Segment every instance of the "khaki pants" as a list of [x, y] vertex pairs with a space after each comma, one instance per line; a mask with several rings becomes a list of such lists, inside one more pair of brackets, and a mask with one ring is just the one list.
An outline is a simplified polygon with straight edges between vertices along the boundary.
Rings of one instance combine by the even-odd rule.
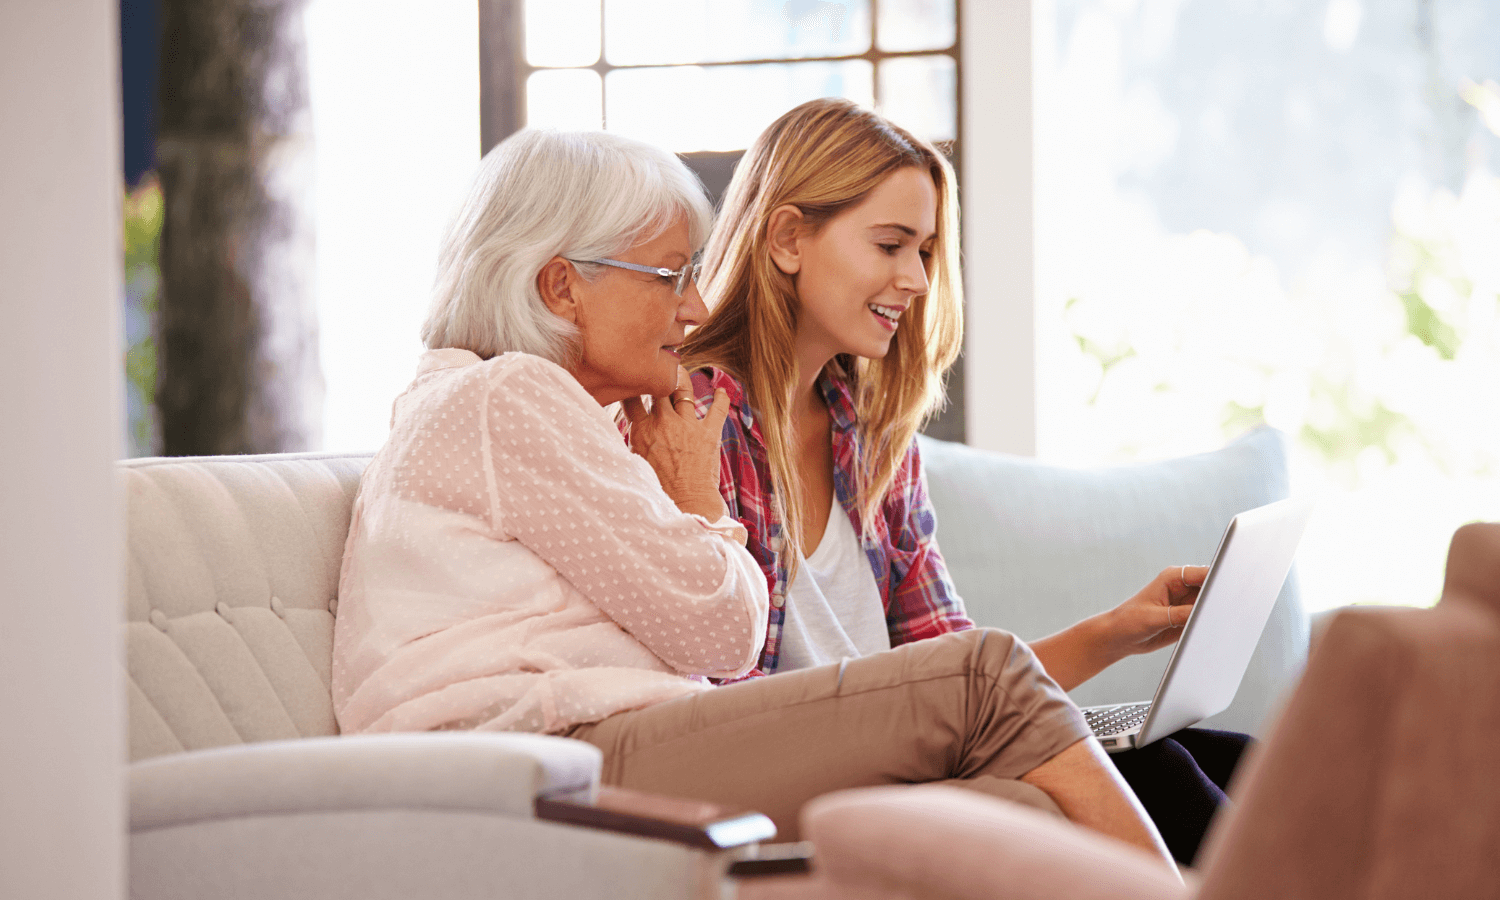
[[797, 814], [805, 802], [821, 794], [852, 787], [944, 781], [1057, 811], [1045, 793], [1017, 779], [1090, 733], [1078, 711], [1046, 673], [1028, 647], [1006, 631], [979, 629], [912, 643], [866, 657], [722, 687], [574, 727], [568, 735], [596, 744], [604, 753], [603, 783], [710, 801], [765, 813], [778, 825], [778, 840], [798, 840]]

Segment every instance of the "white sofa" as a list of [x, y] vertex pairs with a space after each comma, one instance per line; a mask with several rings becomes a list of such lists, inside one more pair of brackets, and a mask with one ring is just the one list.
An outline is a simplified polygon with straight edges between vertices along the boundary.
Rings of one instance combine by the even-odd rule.
[[[127, 646], [130, 750], [130, 890], [134, 898], [659, 897], [709, 897], [733, 894], [732, 867], [750, 870], [769, 821], [727, 810], [669, 809], [693, 825], [665, 823], [631, 805], [639, 798], [609, 796], [610, 809], [595, 818], [589, 806], [598, 795], [599, 755], [590, 744], [540, 736], [443, 734], [337, 738], [328, 683], [338, 570], [352, 502], [367, 456], [300, 455], [137, 460], [120, 463], [128, 514]], [[1264, 430], [1211, 454], [1125, 470], [1070, 471], [936, 442], [923, 444], [945, 555], [976, 620], [1034, 637], [1121, 600], [1163, 566], [1207, 560], [1229, 515], [1285, 493], [1285, 467], [1278, 435]], [[1227, 723], [1253, 729], [1298, 671], [1306, 646], [1306, 626], [1293, 584], [1283, 597]], [[1149, 697], [1163, 660], [1147, 658], [1116, 666], [1078, 691], [1079, 700]]]
[[280, 456], [137, 460], [121, 464], [127, 510], [127, 646], [130, 765], [129, 878], [132, 898], [383, 900], [387, 898], [709, 898], [723, 895], [727, 871], [775, 833], [768, 818], [692, 805], [612, 791], [598, 808], [600, 753], [584, 742], [527, 734], [431, 734], [337, 737], [329, 686], [337, 578], [352, 503], [367, 456], [284, 455]]

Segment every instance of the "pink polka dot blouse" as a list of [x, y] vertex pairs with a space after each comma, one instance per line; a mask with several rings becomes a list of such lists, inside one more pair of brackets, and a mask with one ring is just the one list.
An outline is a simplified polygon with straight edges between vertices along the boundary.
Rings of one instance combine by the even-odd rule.
[[448, 349], [425, 353], [413, 384], [397, 399], [389, 438], [362, 476], [342, 565], [333, 652], [332, 688], [336, 715], [344, 733], [452, 728], [553, 732], [711, 687], [705, 677], [735, 678], [754, 667], [767, 631], [767, 581], [743, 545], [744, 529], [727, 516], [716, 523], [677, 510], [644, 460], [628, 451], [610, 417], [564, 369], [537, 357], [513, 352], [485, 361], [469, 351]]

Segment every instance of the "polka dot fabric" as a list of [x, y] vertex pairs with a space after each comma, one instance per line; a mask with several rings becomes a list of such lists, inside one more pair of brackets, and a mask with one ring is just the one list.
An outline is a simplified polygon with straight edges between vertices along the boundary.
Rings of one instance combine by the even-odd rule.
[[678, 511], [646, 462], [628, 451], [608, 415], [565, 370], [537, 357], [509, 353], [484, 362], [466, 350], [427, 352], [414, 382], [396, 403], [390, 438], [362, 477], [342, 567], [333, 656], [333, 694], [339, 724], [344, 733], [455, 728], [555, 732], [710, 687], [705, 677], [737, 677], [752, 669], [764, 639], [768, 606], [765, 579], [743, 545], [743, 530], [731, 518], [715, 523]]

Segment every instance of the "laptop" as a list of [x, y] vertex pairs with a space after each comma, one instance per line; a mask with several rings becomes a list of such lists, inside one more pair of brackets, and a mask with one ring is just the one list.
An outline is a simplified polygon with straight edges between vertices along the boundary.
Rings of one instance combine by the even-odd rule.
[[1142, 747], [1226, 709], [1232, 702], [1291, 566], [1312, 508], [1310, 501], [1289, 499], [1239, 513], [1228, 525], [1191, 612], [1151, 702], [1118, 704], [1083, 708], [1085, 718], [1105, 750], [1112, 753]]

